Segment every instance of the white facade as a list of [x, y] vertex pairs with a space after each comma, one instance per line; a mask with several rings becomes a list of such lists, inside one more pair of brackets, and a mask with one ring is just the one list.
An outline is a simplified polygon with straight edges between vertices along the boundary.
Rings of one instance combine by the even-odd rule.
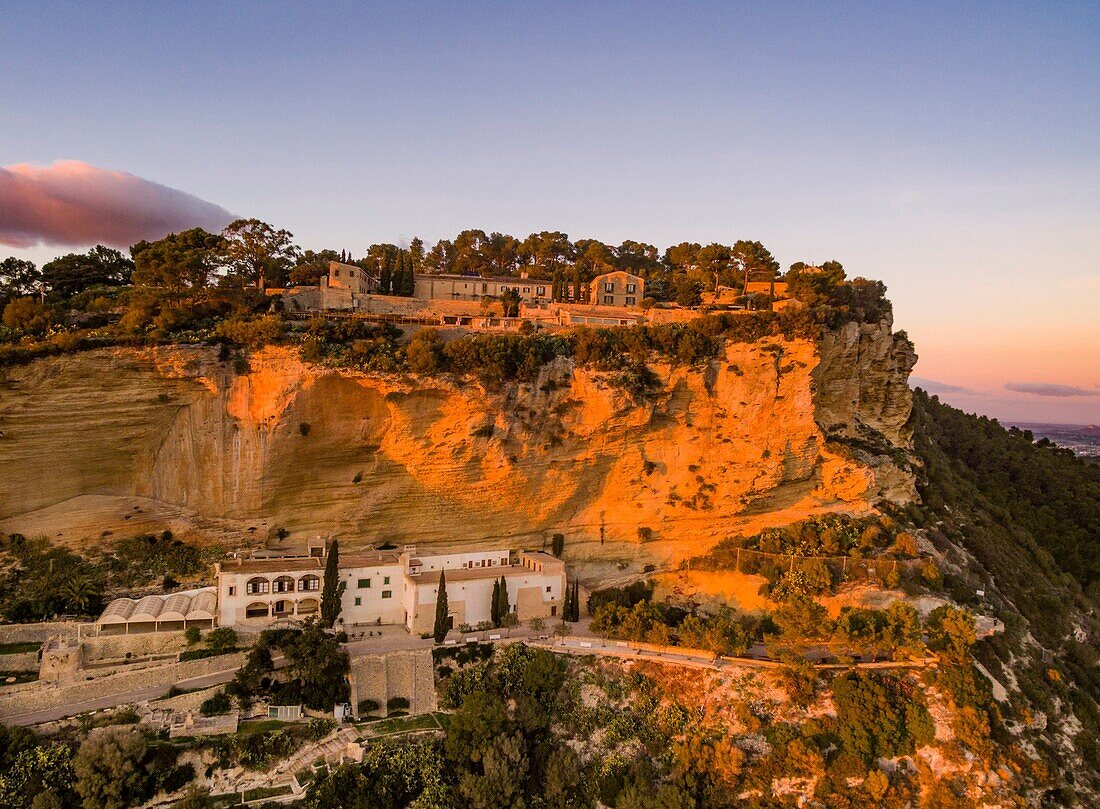
[[[497, 550], [476, 551], [419, 557], [408, 548], [402, 553], [386, 551], [341, 555], [340, 575], [344, 585], [341, 618], [345, 625], [405, 625], [410, 631], [425, 632], [433, 627], [440, 572], [446, 572], [448, 599], [454, 626], [489, 621], [494, 583], [504, 576], [511, 605], [519, 620], [559, 615], [566, 586], [564, 563], [548, 554]], [[217, 622], [219, 626], [266, 626], [280, 619], [301, 620], [319, 612], [325, 562], [322, 556], [231, 560], [217, 565]]]

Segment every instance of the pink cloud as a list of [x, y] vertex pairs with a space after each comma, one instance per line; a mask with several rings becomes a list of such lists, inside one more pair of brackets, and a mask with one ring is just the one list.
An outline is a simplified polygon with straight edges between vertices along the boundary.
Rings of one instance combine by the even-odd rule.
[[235, 218], [225, 209], [181, 191], [161, 185], [125, 172], [106, 170], [80, 161], [66, 160], [47, 166], [15, 164], [0, 168], [0, 243], [17, 248], [26, 248], [41, 244], [55, 246], [85, 246], [99, 243], [124, 249], [143, 239], [154, 240], [173, 232], [196, 227], [218, 231]]

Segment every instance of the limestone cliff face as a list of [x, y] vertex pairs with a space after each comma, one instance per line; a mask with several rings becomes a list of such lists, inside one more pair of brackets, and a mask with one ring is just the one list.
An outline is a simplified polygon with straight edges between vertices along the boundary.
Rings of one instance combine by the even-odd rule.
[[[546, 367], [535, 385], [512, 384], [490, 392], [474, 382], [360, 374], [304, 365], [292, 348], [269, 348], [251, 356], [247, 373], [238, 373], [206, 346], [97, 351], [41, 361], [7, 371], [0, 392], [0, 518], [5, 529], [32, 532], [41, 509], [88, 495], [147, 498], [194, 516], [224, 526], [278, 525], [303, 535], [333, 534], [352, 545], [378, 542], [540, 544], [554, 531], [564, 532], [574, 553], [588, 558], [658, 560], [692, 555], [723, 536], [830, 510], [865, 511], [881, 498], [911, 498], [913, 482], [892, 459], [908, 447], [910, 345], [886, 324], [846, 327], [817, 343], [801, 340], [734, 344], [703, 370], [654, 366], [663, 384], [655, 395], [639, 402], [607, 377], [561, 360]], [[79, 507], [67, 529], [80, 530]]]

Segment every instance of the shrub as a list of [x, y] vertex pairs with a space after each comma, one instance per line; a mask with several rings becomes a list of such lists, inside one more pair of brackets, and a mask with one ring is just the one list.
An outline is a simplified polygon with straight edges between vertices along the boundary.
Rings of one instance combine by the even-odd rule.
[[201, 638], [201, 629], [196, 626], [186, 627], [184, 634], [185, 639], [188, 645], [192, 646], [200, 642]]
[[220, 690], [201, 703], [199, 710], [203, 716], [223, 715], [228, 713], [231, 707], [230, 699], [224, 690]]
[[371, 714], [379, 710], [380, 706], [378, 702], [372, 699], [365, 699], [359, 701], [357, 706], [358, 714], [362, 716]]

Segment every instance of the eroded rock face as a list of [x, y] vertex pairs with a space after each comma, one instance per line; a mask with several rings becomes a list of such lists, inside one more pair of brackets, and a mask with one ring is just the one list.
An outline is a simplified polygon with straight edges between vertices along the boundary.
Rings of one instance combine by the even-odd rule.
[[[211, 348], [175, 347], [141, 350], [105, 350], [39, 361], [7, 372], [0, 409], [0, 514], [7, 529], [34, 533], [35, 511], [84, 495], [136, 496], [179, 507], [204, 518], [243, 525], [261, 520], [307, 535], [337, 535], [346, 543], [483, 543], [539, 545], [554, 532], [566, 533], [574, 557], [665, 561], [699, 553], [719, 538], [832, 510], [867, 512], [880, 498], [911, 498], [913, 479], [899, 468], [896, 456], [908, 448], [910, 344], [884, 325], [847, 327], [816, 344], [802, 340], [733, 344], [704, 370], [654, 366], [663, 385], [653, 396], [637, 401], [602, 375], [561, 360], [546, 367], [535, 385], [511, 384], [490, 392], [474, 382], [368, 375], [304, 365], [292, 348], [268, 348], [251, 356], [247, 373], [238, 373]], [[857, 449], [832, 439], [856, 439]]]

